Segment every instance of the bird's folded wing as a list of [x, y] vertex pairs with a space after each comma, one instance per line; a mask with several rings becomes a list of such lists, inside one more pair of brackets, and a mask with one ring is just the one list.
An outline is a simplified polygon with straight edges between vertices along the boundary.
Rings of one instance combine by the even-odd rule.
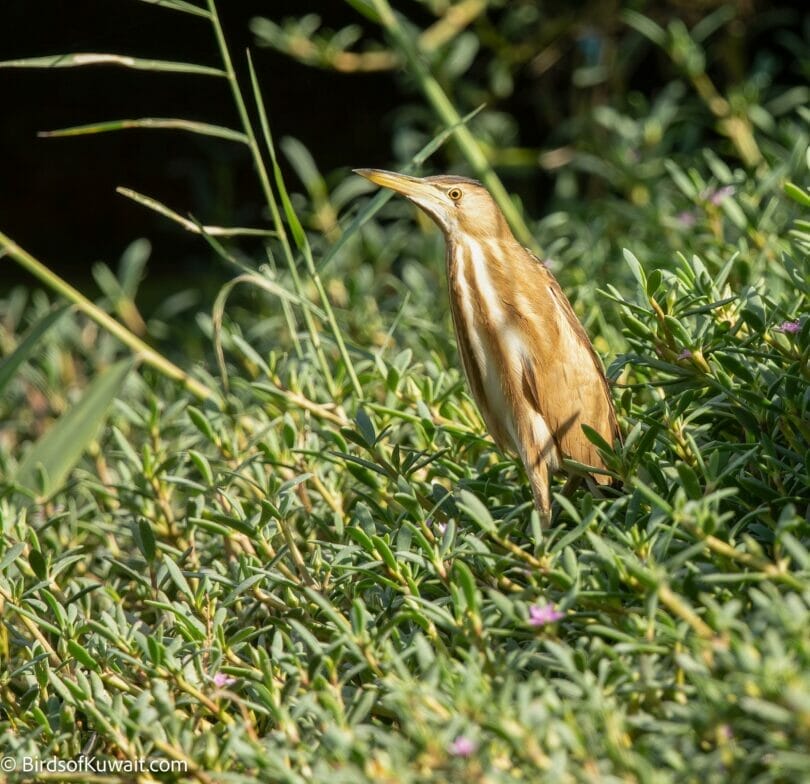
[[[545, 344], [539, 356], [524, 358], [522, 384], [524, 392], [533, 406], [545, 419], [562, 456], [596, 467], [605, 467], [595, 446], [586, 438], [581, 426], [586, 423], [611, 444], [618, 435], [618, 428], [608, 385], [601, 363], [585, 331], [557, 282], [548, 271], [542, 268], [542, 278], [555, 309], [559, 329], [557, 345]], [[597, 481], [610, 483], [610, 477], [597, 475]]]

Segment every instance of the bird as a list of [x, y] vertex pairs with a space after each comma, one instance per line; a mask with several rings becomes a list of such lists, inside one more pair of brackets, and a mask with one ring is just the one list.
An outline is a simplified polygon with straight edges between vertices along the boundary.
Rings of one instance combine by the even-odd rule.
[[551, 476], [562, 470], [570, 475], [563, 492], [572, 490], [585, 478], [593, 491], [613, 481], [608, 473], [580, 474], [564, 467], [565, 458], [604, 472], [606, 466], [599, 452], [583, 432], [582, 424], [589, 426], [610, 445], [620, 434], [609, 386], [601, 362], [565, 294], [547, 266], [517, 240], [489, 191], [477, 180], [455, 175], [417, 177], [379, 169], [352, 170], [371, 182], [406, 197], [429, 216], [444, 233], [446, 269], [451, 313], [460, 357], [472, 395], [496, 444], [503, 450], [515, 452], [523, 463], [542, 526], [548, 527], [552, 521]]

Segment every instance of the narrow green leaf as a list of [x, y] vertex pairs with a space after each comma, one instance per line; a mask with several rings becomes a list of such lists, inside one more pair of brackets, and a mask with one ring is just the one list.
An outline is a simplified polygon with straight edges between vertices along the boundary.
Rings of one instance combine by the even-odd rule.
[[15, 561], [18, 556], [22, 553], [26, 546], [25, 542], [18, 542], [18, 543], [9, 548], [9, 549], [0, 560], [0, 573], [4, 572], [9, 565]]
[[305, 625], [296, 620], [291, 618], [288, 622], [290, 626], [297, 634], [314, 656], [319, 657], [324, 656], [324, 650], [323, 646], [320, 642], [309, 630]]
[[664, 320], [674, 338], [684, 347], [690, 347], [692, 344], [692, 339], [686, 329], [679, 320], [669, 315], [665, 315]]
[[784, 183], [783, 189], [787, 196], [797, 203], [806, 208], [810, 208], [810, 195], [803, 189], [789, 181]]
[[135, 540], [139, 549], [148, 563], [152, 563], [155, 559], [156, 547], [156, 540], [149, 521], [144, 518], [140, 518], [137, 524]]
[[609, 453], [613, 451], [612, 447], [598, 432], [588, 425], [582, 423], [581, 427], [584, 434], [589, 441], [603, 451]]
[[202, 435], [211, 443], [217, 445], [218, 439], [211, 424], [203, 411], [193, 406], [188, 406], [187, 412], [192, 422]]
[[66, 53], [64, 54], [0, 61], [0, 68], [41, 68], [45, 69], [79, 67], [91, 65], [114, 65], [139, 70], [162, 72], [184, 73], [210, 76], [225, 77], [225, 72], [219, 69], [191, 63], [135, 58], [130, 56], [108, 53]]
[[47, 577], [47, 564], [41, 552], [35, 549], [31, 549], [28, 556], [29, 565], [36, 576], [39, 580], [45, 580]]
[[[347, 243], [385, 204], [394, 195], [392, 190], [381, 189], [355, 217], [336, 242], [328, 250], [323, 256], [319, 263], [319, 268], [322, 269], [334, 259]], [[465, 125], [483, 109], [483, 104], [463, 117], [459, 123], [451, 125], [438, 134], [413, 157], [409, 165], [404, 168], [404, 173], [413, 173], [422, 164], [453, 135], [459, 126]]]
[[656, 23], [649, 18], [633, 10], [627, 9], [621, 13], [621, 17], [624, 22], [649, 40], [662, 48], [666, 45], [668, 38], [667, 32]]
[[490, 533], [496, 533], [496, 526], [488, 509], [477, 497], [467, 490], [460, 490], [458, 504], [463, 510], [467, 512], [476, 524], [483, 530]]
[[469, 610], [477, 613], [479, 604], [479, 597], [472, 572], [463, 561], [457, 560], [454, 565], [454, 574], [461, 586]]
[[356, 423], [357, 421], [358, 428], [367, 446], [372, 447], [375, 443], [377, 438], [374, 426], [365, 409], [359, 408], [357, 412]]
[[380, 537], [376, 535], [371, 535], [371, 541], [373, 542], [375, 549], [389, 569], [394, 572], [398, 572], [398, 568], [395, 556], [386, 542]]
[[99, 669], [99, 665], [97, 661], [84, 647], [74, 640], [69, 640], [67, 645], [69, 653], [81, 664], [87, 668], [96, 671]]
[[212, 486], [214, 482], [214, 475], [209, 462], [206, 456], [195, 450], [189, 450], [188, 455], [196, 467], [201, 476], [204, 483], [209, 486]]
[[347, 4], [372, 22], [379, 23], [380, 19], [379, 15], [369, 0], [346, 0]]
[[305, 186], [311, 197], [323, 199], [328, 197], [327, 186], [312, 155], [302, 142], [293, 137], [288, 136], [281, 139], [280, 146], [298, 177]]
[[278, 496], [288, 493], [293, 489], [302, 483], [305, 482], [312, 477], [312, 473], [304, 473], [304, 474], [297, 476], [282, 483], [277, 492]]
[[650, 274], [647, 279], [646, 292], [649, 298], [652, 298], [661, 284], [662, 276], [661, 270], [655, 268]]
[[152, 251], [152, 244], [145, 238], [140, 238], [133, 241], [124, 251], [121, 257], [118, 270], [118, 275], [121, 287], [126, 297], [134, 301], [139, 286], [145, 275], [144, 271]]
[[665, 167], [673, 181], [682, 193], [688, 198], [693, 201], [697, 200], [698, 194], [697, 189], [686, 174], [674, 161], [668, 159], [664, 161]]
[[210, 14], [206, 9], [197, 6], [185, 0], [140, 0], [140, 2], [159, 6], [167, 9], [186, 13], [208, 19], [212, 18]]
[[77, 136], [118, 131], [129, 129], [163, 129], [178, 130], [235, 141], [244, 144], [248, 144], [248, 139], [246, 135], [233, 129], [212, 124], [177, 118], [140, 118], [114, 120], [47, 131], [38, 132], [38, 136], [44, 138], [53, 138]]
[[647, 339], [652, 335], [652, 331], [648, 326], [631, 314], [629, 310], [622, 310], [620, 313], [621, 320], [631, 333], [643, 339]]
[[374, 545], [370, 537], [358, 526], [351, 526], [346, 529], [346, 533], [359, 545], [367, 552], [371, 554], [375, 553]]
[[[330, 453], [338, 456], [350, 463], [361, 466], [374, 472], [382, 476], [387, 476], [386, 471], [379, 466], [365, 459], [346, 453], [333, 451]], [[344, 435], [352, 431], [344, 431]]]
[[624, 257], [634, 276], [640, 287], [642, 292], [647, 292], [647, 281], [642, 266], [636, 257], [630, 250], [625, 248], [623, 251]]
[[254, 236], [270, 237], [276, 235], [275, 231], [264, 229], [237, 227], [223, 227], [211, 225], [201, 225], [192, 220], [185, 218], [175, 211], [155, 199], [128, 188], [122, 187], [117, 187], [116, 192], [178, 223], [185, 229], [193, 233], [207, 235], [211, 237]]
[[61, 487], [70, 472], [78, 462], [82, 454], [103, 426], [109, 408], [134, 364], [133, 360], [127, 358], [101, 372], [86, 389], [81, 399], [71, 408], [30, 448], [13, 478], [16, 484], [36, 493], [37, 478], [40, 473], [44, 473], [45, 481], [43, 496], [48, 497]]
[[172, 581], [189, 600], [193, 597], [193, 593], [185, 577], [180, 569], [170, 556], [165, 556], [162, 562]]
[[19, 367], [33, 355], [40, 339], [61, 317], [67, 310], [69, 306], [62, 306], [52, 310], [30, 328], [25, 336], [17, 346], [0, 364], [0, 394], [9, 382]]
[[679, 477], [688, 497], [693, 500], [701, 498], [702, 492], [698, 476], [690, 466], [683, 462], [677, 462], [676, 469]]

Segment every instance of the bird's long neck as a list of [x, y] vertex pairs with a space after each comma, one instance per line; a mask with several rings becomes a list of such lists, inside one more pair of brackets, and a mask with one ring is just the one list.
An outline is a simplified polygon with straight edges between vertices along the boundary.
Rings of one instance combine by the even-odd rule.
[[449, 298], [460, 358], [472, 392], [493, 435], [500, 444], [514, 443], [513, 424], [509, 416], [496, 416], [495, 410], [504, 406], [503, 363], [508, 354], [503, 351], [502, 341], [509, 332], [510, 313], [507, 304], [512, 298], [508, 289], [509, 283], [503, 265], [493, 256], [490, 240], [465, 236], [460, 239], [448, 240], [446, 254]]
[[[446, 235], [446, 264], [451, 306], [467, 313], [469, 325], [497, 328], [502, 319], [505, 305], [514, 299], [514, 293], [520, 286], [520, 270], [518, 266], [522, 249], [505, 225], [505, 235], [500, 237], [480, 237], [470, 234], [452, 236]], [[461, 323], [456, 322], [457, 332]]]
[[487, 293], [494, 293], [490, 273], [486, 266], [485, 245], [480, 240], [466, 236], [462, 238], [447, 237], [446, 262], [450, 302], [457, 334], [461, 341], [461, 332], [473, 329], [486, 319], [491, 308], [486, 307]]

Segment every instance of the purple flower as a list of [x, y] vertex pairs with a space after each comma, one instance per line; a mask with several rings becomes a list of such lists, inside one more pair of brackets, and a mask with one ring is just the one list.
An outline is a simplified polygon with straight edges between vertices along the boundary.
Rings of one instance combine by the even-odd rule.
[[797, 320], [789, 320], [782, 322], [782, 324], [774, 328], [776, 331], [786, 333], [795, 334], [799, 332], [801, 328], [800, 320], [796, 319]]
[[727, 198], [735, 193], [735, 189], [734, 186], [729, 185], [718, 189], [708, 189], [701, 194], [702, 198], [710, 202], [711, 204], [718, 205]]
[[709, 197], [712, 204], [718, 205], [727, 198], [735, 194], [735, 188], [732, 186], [726, 186], [716, 191]]
[[460, 757], [470, 757], [477, 749], [477, 745], [475, 741], [463, 735], [458, 735], [450, 745], [449, 750], [452, 755]]
[[529, 623], [531, 626], [540, 627], [557, 621], [563, 618], [565, 614], [555, 609], [553, 605], [549, 603], [544, 605], [531, 605], [529, 608]]
[[218, 688], [223, 688], [231, 685], [236, 682], [236, 678], [231, 677], [226, 674], [222, 672], [218, 672], [213, 676], [213, 681], [214, 685]]
[[676, 216], [676, 220], [683, 226], [687, 228], [694, 226], [697, 220], [697, 217], [694, 211], [682, 211]]
[[691, 358], [693, 353], [688, 349], [684, 349], [678, 354], [677, 359], [679, 360], [683, 360]]
[[726, 740], [731, 740], [734, 738], [734, 734], [733, 730], [729, 724], [722, 724], [719, 728], [719, 732], [722, 738]]

